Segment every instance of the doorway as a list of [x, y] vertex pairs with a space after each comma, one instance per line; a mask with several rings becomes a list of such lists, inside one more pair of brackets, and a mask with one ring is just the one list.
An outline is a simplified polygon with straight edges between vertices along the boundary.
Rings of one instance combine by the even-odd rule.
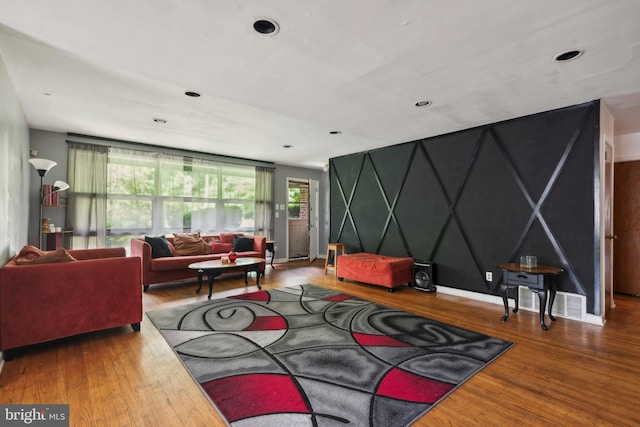
[[640, 216], [638, 209], [640, 202], [640, 160], [620, 162], [615, 163], [615, 177], [614, 222], [617, 234], [614, 243], [614, 269], [613, 269], [615, 292], [620, 293], [640, 296], [640, 271], [637, 267], [637, 260], [640, 253], [640, 239], [636, 236], [640, 236]]
[[318, 181], [306, 179], [287, 178], [287, 258], [291, 260], [308, 259], [312, 261], [316, 259], [318, 254], [318, 212], [317, 208], [318, 200]]

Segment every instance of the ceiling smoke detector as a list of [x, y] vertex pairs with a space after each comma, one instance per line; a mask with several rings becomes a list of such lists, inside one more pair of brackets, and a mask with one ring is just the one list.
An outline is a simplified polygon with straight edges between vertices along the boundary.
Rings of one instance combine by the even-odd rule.
[[186, 91], [185, 94], [186, 96], [193, 97], [200, 97], [201, 95], [200, 93], [193, 91]]
[[416, 108], [417, 107], [421, 107], [428, 106], [432, 104], [432, 101], [428, 100], [423, 100], [425, 101], [419, 101], [415, 103]]
[[261, 34], [265, 35], [269, 35], [271, 36], [277, 34], [279, 31], [279, 25], [274, 21], [270, 19], [266, 18], [260, 18], [253, 23], [253, 27], [255, 31]]

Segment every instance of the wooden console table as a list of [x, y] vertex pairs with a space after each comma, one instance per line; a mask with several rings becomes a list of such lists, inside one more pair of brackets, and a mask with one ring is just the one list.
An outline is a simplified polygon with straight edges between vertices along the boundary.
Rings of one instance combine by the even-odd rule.
[[515, 296], [515, 307], [512, 312], [517, 313], [519, 304], [518, 286], [526, 286], [532, 291], [537, 293], [539, 298], [539, 311], [541, 328], [545, 331], [549, 329], [545, 323], [544, 314], [548, 296], [549, 298], [548, 316], [553, 321], [557, 320], [552, 314], [552, 308], [556, 293], [554, 278], [564, 270], [555, 266], [539, 265], [534, 268], [521, 267], [520, 263], [503, 263], [496, 266], [504, 271], [503, 282], [500, 286], [505, 309], [505, 313], [501, 320], [506, 323], [509, 315], [508, 298], [508, 291], [511, 289], [516, 289]]

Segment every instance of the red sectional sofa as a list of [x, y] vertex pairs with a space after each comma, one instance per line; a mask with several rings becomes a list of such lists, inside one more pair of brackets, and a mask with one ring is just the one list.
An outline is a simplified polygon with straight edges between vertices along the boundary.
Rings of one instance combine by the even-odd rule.
[[0, 269], [0, 346], [5, 360], [11, 360], [15, 355], [17, 348], [56, 339], [130, 324], [135, 331], [139, 331], [142, 318], [142, 298], [140, 261], [136, 258], [126, 257], [125, 248], [104, 248], [65, 251], [77, 261], [41, 264], [19, 265], [12, 259]]
[[413, 280], [413, 271], [414, 259], [410, 257], [393, 257], [362, 252], [360, 253], [341, 255], [337, 257], [337, 276], [339, 280], [347, 279], [360, 282], [377, 285], [389, 288], [389, 292], [393, 292], [393, 289], [405, 283], [410, 284]]
[[[212, 245], [214, 253], [197, 255], [172, 256], [152, 258], [152, 252], [151, 245], [142, 238], [135, 238], [131, 240], [131, 256], [141, 258], [142, 282], [145, 293], [151, 284], [161, 283], [193, 278], [197, 278], [197, 271], [188, 269], [189, 264], [197, 262], [220, 259], [229, 254], [229, 247], [224, 248], [224, 252], [215, 252], [216, 248], [233, 241], [234, 234], [215, 236], [204, 236]], [[250, 257], [265, 258], [266, 252], [266, 236], [251, 236], [238, 234], [234, 236], [250, 237], [254, 239], [252, 251], [237, 252], [238, 257]], [[167, 236], [166, 240], [174, 245], [174, 237]], [[259, 272], [264, 272], [265, 262], [259, 268]], [[216, 238], [215, 242], [211, 241]]]

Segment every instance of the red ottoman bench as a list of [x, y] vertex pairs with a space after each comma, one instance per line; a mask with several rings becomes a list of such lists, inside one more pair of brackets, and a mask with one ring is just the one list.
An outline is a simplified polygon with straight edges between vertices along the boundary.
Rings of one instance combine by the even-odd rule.
[[361, 252], [353, 254], [342, 255], [337, 257], [337, 276], [340, 281], [346, 279], [371, 284], [377, 285], [389, 288], [389, 292], [393, 292], [394, 288], [406, 283], [409, 284], [413, 281], [413, 271], [414, 259], [410, 257], [395, 257]]

